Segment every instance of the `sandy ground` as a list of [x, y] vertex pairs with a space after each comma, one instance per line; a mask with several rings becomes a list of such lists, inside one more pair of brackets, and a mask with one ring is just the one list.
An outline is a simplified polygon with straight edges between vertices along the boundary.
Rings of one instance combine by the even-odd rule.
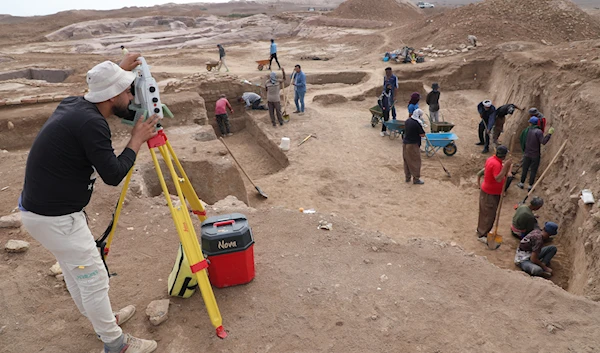
[[[256, 144], [245, 144], [250, 137], [245, 131], [227, 140], [256, 183], [269, 194], [269, 200], [261, 200], [248, 182], [251, 210], [242, 209], [249, 217], [255, 236], [257, 278], [248, 285], [214, 291], [231, 337], [223, 341], [216, 338], [198, 294], [187, 300], [171, 299], [170, 320], [158, 327], [151, 326], [142, 312], [151, 300], [166, 298], [166, 280], [177, 250], [176, 232], [162, 198], [132, 198], [124, 212], [110, 258], [111, 270], [119, 274], [111, 280], [111, 297], [115, 308], [134, 302], [140, 311], [124, 329], [139, 336], [158, 339], [160, 352], [189, 352], [195, 350], [225, 352], [515, 352], [527, 351], [595, 352], [600, 345], [600, 305], [570, 294], [558, 287], [566, 283], [560, 249], [553, 263], [556, 273], [553, 282], [531, 278], [516, 270], [512, 262], [517, 242], [508, 235], [513, 205], [526, 195], [515, 186], [509, 191], [499, 227], [506, 241], [498, 251], [488, 251], [475, 237], [479, 193], [474, 176], [486, 159], [476, 142], [478, 117], [475, 105], [490, 94], [479, 90], [444, 91], [442, 86], [442, 112], [445, 119], [456, 124], [458, 153], [450, 158], [437, 152], [452, 176], [448, 179], [436, 158], [423, 157], [423, 187], [404, 183], [401, 141], [379, 137], [380, 126], [371, 128], [369, 108], [376, 104], [375, 99], [327, 106], [311, 103], [314, 95], [330, 93], [352, 96], [380, 85], [385, 64], [377, 60], [379, 51], [394, 40], [385, 35], [355, 36], [329, 43], [313, 40], [280, 40], [281, 62], [289, 71], [299, 61], [308, 75], [355, 70], [367, 71], [369, 77], [358, 84], [310, 85], [306, 98], [306, 115], [293, 117], [284, 127], [271, 127], [266, 112], [250, 112], [274, 142], [287, 135], [292, 141], [289, 167], [278, 172]], [[26, 254], [0, 254], [0, 352], [97, 352], [101, 348], [88, 321], [77, 312], [63, 284], [47, 274], [55, 259], [27, 235], [15, 230], [0, 229], [0, 245], [13, 238], [29, 240], [33, 246]], [[14, 208], [22, 183], [27, 151], [0, 153], [2, 199], [0, 214], [6, 214]], [[257, 50], [266, 50], [268, 43], [230, 47], [229, 69], [252, 82], [263, 80], [266, 74], [256, 71]], [[100, 234], [108, 223], [119, 189], [99, 184], [88, 210], [94, 234]], [[213, 51], [196, 50], [172, 57], [166, 52], [151, 53], [165, 58], [156, 68], [177, 78], [197, 71], [185, 58], [213, 56]], [[317, 50], [339, 54], [329, 62], [299, 60], [299, 54]], [[315, 229], [320, 219], [330, 220], [335, 228], [329, 232]], [[423, 64], [420, 70], [435, 70], [437, 64], [462, 58], [449, 58]], [[398, 118], [406, 116], [404, 97], [399, 97]], [[318, 214], [308, 216], [297, 211], [299, 207], [316, 209]], [[318, 136], [298, 148], [297, 144], [311, 132]], [[413, 70], [410, 66], [394, 65], [399, 74]], [[48, 54], [39, 54], [39, 61], [48, 61]], [[115, 145], [118, 149], [125, 143], [119, 139]]]

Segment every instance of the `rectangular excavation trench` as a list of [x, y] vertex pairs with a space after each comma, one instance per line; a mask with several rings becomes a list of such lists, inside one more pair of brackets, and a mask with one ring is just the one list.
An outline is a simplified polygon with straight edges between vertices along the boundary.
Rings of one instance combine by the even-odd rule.
[[[427, 106], [424, 102], [426, 93], [422, 85], [430, 86], [432, 82], [440, 83], [442, 94], [448, 97], [451, 92], [468, 94], [478, 92], [485, 92], [498, 108], [501, 104], [512, 103], [526, 110], [506, 120], [504, 136], [515, 133], [511, 150], [516, 151], [514, 162], [519, 162], [522, 155], [518, 140], [519, 135], [528, 125], [527, 108], [536, 107], [546, 115], [549, 125], [561, 130], [565, 135], [553, 135], [554, 141], [543, 147], [541, 164], [537, 176], [537, 180], [555, 154], [575, 123], [564, 118], [572, 106], [557, 102], [546, 87], [561, 87], [559, 80], [564, 78], [556, 67], [556, 77], [548, 76], [547, 62], [540, 63], [540, 72], [526, 68], [517, 71], [516, 64], [492, 58], [475, 60], [456, 66], [433, 69], [402, 71], [398, 69], [395, 73], [399, 78], [401, 87], [400, 96], [409, 95], [409, 91], [416, 91], [422, 94], [421, 107], [427, 113]], [[600, 300], [600, 256], [600, 232], [600, 213], [569, 198], [573, 194], [591, 184], [580, 182], [570, 182], [586, 170], [600, 174], [600, 152], [590, 158], [598, 160], [597, 167], [586, 165], [585, 159], [576, 155], [581, 152], [567, 149], [558, 161], [558, 167], [551, 169], [535, 193], [545, 199], [545, 206], [538, 212], [544, 221], [552, 220], [559, 224], [560, 235], [554, 243], [560, 249], [554, 259], [555, 271], [552, 281], [569, 292]], [[466, 179], [471, 179], [483, 165], [466, 160], [459, 175]], [[356, 100], [373, 99], [381, 93], [381, 87], [374, 87]], [[475, 106], [468, 105], [462, 106], [465, 102], [457, 101], [450, 104], [446, 103], [444, 109], [454, 104], [454, 109], [457, 113], [462, 109], [475, 110]], [[507, 269], [520, 270], [515, 266], [511, 266], [512, 258], [506, 259]], [[573, 96], [576, 104], [577, 97], [584, 93], [574, 92]], [[572, 168], [582, 168], [575, 173]], [[402, 112], [405, 104], [400, 104]], [[577, 79], [571, 77], [569, 82]]]

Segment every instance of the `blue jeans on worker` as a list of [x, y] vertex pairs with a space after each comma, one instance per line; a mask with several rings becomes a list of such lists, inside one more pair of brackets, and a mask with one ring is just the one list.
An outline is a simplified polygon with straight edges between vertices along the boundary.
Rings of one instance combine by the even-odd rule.
[[[527, 260], [520, 263], [519, 265], [523, 271], [533, 276], [541, 276], [544, 271], [541, 267], [528, 260]], [[543, 247], [540, 252], [539, 256], [539, 260], [547, 266], [548, 266], [551, 260], [555, 255], [557, 251], [556, 246], [550, 245], [549, 246]]]
[[295, 96], [294, 101], [295, 101], [296, 109], [298, 112], [304, 112], [305, 108], [304, 98], [305, 96], [306, 91], [300, 91], [296, 90], [295, 92]]

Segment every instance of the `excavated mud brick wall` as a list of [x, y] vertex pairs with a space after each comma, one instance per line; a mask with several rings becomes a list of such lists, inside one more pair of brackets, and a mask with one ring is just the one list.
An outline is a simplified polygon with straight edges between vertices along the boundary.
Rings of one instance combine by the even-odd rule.
[[[544, 198], [545, 203], [540, 212], [540, 221], [556, 221], [559, 225], [559, 234], [555, 242], [563, 258], [568, 259], [570, 272], [565, 286], [568, 291], [600, 301], [600, 210], [598, 206], [600, 194], [600, 155], [598, 135], [600, 120], [595, 118], [600, 108], [600, 101], [593, 96], [600, 89], [600, 69], [596, 66], [583, 63], [559, 63], [546, 58], [524, 60], [518, 53], [505, 53], [493, 64], [488, 88], [493, 100], [499, 102], [512, 102], [523, 108], [537, 107], [546, 117], [548, 126], [556, 129], [549, 143], [542, 147], [542, 158], [538, 174], [539, 178], [563, 143], [568, 140], [565, 149], [534, 193]], [[515, 133], [512, 149], [520, 151], [518, 136], [528, 124], [526, 111], [516, 113], [506, 121], [505, 134]], [[597, 201], [595, 205], [585, 205], [580, 201], [579, 194], [582, 189], [591, 189]]]
[[[4, 149], [11, 150], [29, 147], [37, 135], [39, 130], [57, 107], [60, 102], [42, 103], [27, 105], [14, 105], [0, 106], [0, 113], [5, 117], [10, 117], [11, 127], [4, 123], [0, 125], [0, 149]], [[183, 125], [195, 123], [203, 125], [208, 123], [204, 101], [196, 92], [178, 92], [180, 93], [162, 94], [161, 97], [162, 102], [167, 105], [174, 115], [173, 119], [165, 118], [164, 125], [166, 126]], [[122, 124], [118, 118], [110, 118], [108, 120], [113, 136], [126, 136], [132, 127]]]

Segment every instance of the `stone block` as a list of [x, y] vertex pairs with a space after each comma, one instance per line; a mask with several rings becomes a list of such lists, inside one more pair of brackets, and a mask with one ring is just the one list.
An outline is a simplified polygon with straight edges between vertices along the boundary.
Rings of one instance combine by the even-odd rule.
[[156, 326], [160, 324], [168, 319], [168, 312], [170, 303], [170, 299], [164, 299], [162, 300], [156, 300], [151, 302], [146, 309], [146, 315], [148, 316], [151, 323]]
[[20, 228], [22, 225], [20, 212], [16, 212], [2, 217], [0, 217], [0, 228]]
[[20, 253], [25, 252], [29, 249], [30, 245], [28, 242], [20, 240], [14, 240], [12, 239], [7, 242], [5, 246], [5, 250], [10, 253]]

